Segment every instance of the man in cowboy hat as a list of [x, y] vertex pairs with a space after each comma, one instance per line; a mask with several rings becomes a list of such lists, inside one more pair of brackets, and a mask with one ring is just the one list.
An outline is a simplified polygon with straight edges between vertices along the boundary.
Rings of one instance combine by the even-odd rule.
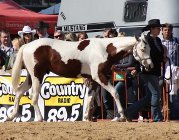
[[133, 115], [135, 115], [145, 107], [145, 106], [150, 105], [151, 105], [151, 110], [152, 118], [154, 122], [162, 121], [163, 119], [160, 106], [160, 96], [161, 92], [159, 84], [159, 77], [161, 74], [161, 63], [163, 62], [164, 58], [164, 51], [163, 46], [159, 37], [157, 36], [161, 33], [160, 32], [162, 26], [159, 19], [152, 19], [148, 21], [148, 25], [145, 27], [144, 27], [143, 31], [149, 31], [149, 32], [146, 37], [147, 40], [151, 48], [150, 54], [151, 52], [151, 58], [153, 62], [154, 66], [153, 68], [148, 71], [147, 71], [143, 68], [142, 67], [142, 72], [140, 76], [144, 83], [145, 90], [146, 96], [143, 98], [142, 98], [137, 102], [132, 105], [125, 111], [127, 118], [132, 118]]
[[[142, 29], [144, 30], [142, 31], [147, 31], [152, 29], [150, 28], [157, 28], [155, 27], [160, 28], [164, 25], [160, 24], [160, 20], [158, 19], [152, 19], [148, 21], [148, 25]], [[160, 33], [160, 32], [159, 31], [159, 33]], [[159, 35], [159, 34], [158, 33], [158, 35]]]
[[35, 28], [37, 31], [38, 38], [51, 38], [48, 34], [49, 24], [44, 22], [45, 21], [39, 21], [39, 23], [37, 24]]

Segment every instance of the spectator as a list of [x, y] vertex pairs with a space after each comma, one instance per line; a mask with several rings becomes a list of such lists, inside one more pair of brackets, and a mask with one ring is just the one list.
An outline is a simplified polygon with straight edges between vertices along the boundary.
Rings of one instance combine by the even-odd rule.
[[146, 96], [142, 98], [141, 99], [130, 106], [129, 106], [125, 112], [126, 117], [130, 120], [135, 113], [135, 116], [138, 112], [142, 110], [145, 106], [150, 104], [151, 106], [151, 113], [153, 121], [156, 122], [163, 121], [163, 117], [161, 111], [160, 105], [160, 101], [161, 93], [159, 83], [159, 76], [161, 76], [161, 63], [163, 62], [164, 56], [164, 51], [162, 43], [159, 37], [157, 36], [161, 33], [160, 32], [162, 26], [159, 19], [152, 19], [148, 21], [148, 25], [145, 27], [144, 27], [143, 31], [149, 31], [146, 38], [151, 48], [151, 58], [153, 62], [154, 66], [150, 71], [145, 71], [145, 70], [142, 66], [142, 72], [140, 76], [144, 83], [145, 90], [146, 94]]
[[[123, 107], [124, 109], [126, 104], [125, 99], [125, 90], [127, 90], [126, 95], [127, 93], [127, 105], [132, 104], [136, 101], [137, 97], [137, 81], [136, 76], [137, 74], [140, 70], [140, 66], [139, 62], [137, 62], [134, 58], [132, 54], [128, 56], [127, 56], [118, 62], [118, 64], [114, 65], [113, 64], [112, 70], [114, 71], [125, 70], [126, 72], [126, 77], [127, 89], [125, 89], [125, 81], [118, 81], [116, 85], [115, 84], [115, 88], [119, 94], [120, 98]], [[119, 121], [119, 117], [120, 117], [118, 113], [116, 103], [115, 105], [115, 118], [111, 121]]]
[[95, 38], [104, 38], [104, 37], [100, 35], [96, 35]]
[[23, 39], [21, 38], [15, 38], [12, 40], [12, 44], [14, 51], [10, 56], [9, 61], [6, 67], [8, 67], [5, 69], [9, 70], [13, 67], [16, 57], [16, 55], [19, 49], [24, 43]]
[[111, 29], [112, 28], [108, 28], [104, 29], [104, 30], [103, 34], [104, 38], [108, 38], [109, 36], [109, 32]]
[[103, 33], [104, 37], [104, 38], [108, 38], [117, 37], [118, 35], [117, 31], [115, 30], [117, 29], [108, 28], [106, 29], [105, 29]]
[[173, 37], [173, 25], [168, 23], [165, 23], [162, 28], [162, 32], [163, 38], [162, 43], [166, 48], [168, 50], [168, 54], [170, 57], [175, 66], [179, 66], [179, 39], [175, 37]]
[[65, 40], [65, 34], [60, 30], [56, 30], [54, 33], [54, 39], [63, 40]]
[[13, 54], [14, 53], [14, 49], [13, 49], [10, 37], [10, 33], [6, 30], [2, 30], [0, 33], [0, 38], [1, 46], [0, 47], [1, 51], [1, 55], [3, 55], [3, 59], [5, 60], [3, 60], [5, 63], [5, 71], [7, 68], [7, 64], [8, 66], [9, 59], [12, 53]]
[[[162, 34], [163, 36], [162, 43], [166, 48], [168, 52], [168, 55], [170, 58], [174, 67], [179, 67], [179, 39], [173, 36], [173, 25], [168, 23], [165, 23], [162, 28]], [[178, 119], [179, 115], [179, 105], [178, 107], [179, 101], [179, 93], [178, 91], [179, 79], [174, 79], [176, 80], [172, 81], [172, 84], [178, 88], [175, 88], [178, 90], [174, 91], [176, 90], [172, 90], [173, 94], [172, 92], [173, 95], [170, 96], [170, 102], [171, 100], [170, 107], [170, 115], [171, 119]], [[174, 87], [173, 87], [172, 85], [173, 89], [175, 89]], [[171, 76], [174, 77], [176, 76]]]
[[0, 33], [0, 37], [1, 41], [0, 39], [1, 45], [1, 50], [5, 51], [6, 53], [10, 52], [8, 53], [13, 52], [11, 41], [10, 37], [10, 33], [8, 31], [4, 30], [3, 29]]
[[[136, 76], [137, 74], [140, 70], [140, 66], [139, 62], [137, 62], [134, 58], [132, 54], [128, 56], [127, 56], [121, 60], [116, 64], [112, 66], [112, 70], [125, 70], [127, 74], [126, 77], [127, 89], [125, 89], [125, 81], [118, 81], [115, 86], [115, 88], [119, 94], [121, 103], [124, 109], [126, 104], [125, 101], [125, 90], [127, 90], [127, 100], [128, 104], [131, 104], [135, 102], [137, 98], [136, 95], [137, 95], [136, 90], [137, 92], [137, 81]], [[111, 121], [119, 121], [119, 117], [120, 117], [117, 111], [117, 107], [115, 103], [115, 111], [113, 114], [113, 99], [109, 93], [106, 90], [102, 89], [104, 90], [103, 92], [104, 106], [106, 110], [106, 118], [111, 118], [114, 116], [115, 116], [113, 120]], [[112, 30], [108, 32], [108, 36], [111, 37], [115, 37], [117, 36], [117, 32], [114, 30]], [[125, 33], [123, 33], [123, 36], [125, 36]]]
[[[90, 117], [91, 121], [97, 121], [97, 117], [98, 118], [100, 117], [99, 110], [100, 110], [98, 104], [98, 96], [94, 96], [97, 98], [94, 98], [94, 102], [93, 102], [91, 107], [90, 110]], [[92, 83], [90, 78], [84, 78], [84, 82], [87, 87], [89, 88], [88, 93], [88, 95], [94, 94], [91, 92], [95, 92], [96, 94], [100, 92], [99, 91], [100, 86], [98, 84], [96, 90], [94, 91], [90, 88], [92, 88], [92, 84], [95, 84], [93, 83]], [[79, 32], [77, 35], [78, 42], [79, 41], [81, 41], [88, 38], [88, 36], [86, 32]]]
[[119, 32], [118, 35], [118, 37], [124, 37], [125, 36], [125, 32]]
[[78, 41], [77, 37], [75, 33], [69, 32], [70, 33], [65, 34], [65, 40], [68, 41]]
[[49, 25], [50, 24], [43, 22], [45, 21], [40, 21], [36, 26], [35, 28], [37, 31], [38, 38], [51, 38], [48, 33]]
[[23, 31], [18, 31], [18, 35], [22, 38], [25, 44], [30, 42], [34, 40], [34, 36], [36, 32], [36, 30], [32, 30], [29, 26], [24, 26], [22, 30]]
[[13, 49], [14, 47], [14, 52], [17, 53], [20, 47], [24, 44], [24, 40], [21, 38], [14, 38], [12, 41]]
[[78, 41], [80, 41], [88, 38], [88, 36], [86, 32], [79, 32], [77, 35]]
[[[114, 117], [114, 112], [113, 99], [111, 95], [104, 89], [102, 87], [101, 91], [102, 89], [102, 93], [104, 104], [104, 118], [111, 119]], [[105, 29], [103, 33], [104, 38], [108, 38], [117, 37], [117, 31], [115, 29], [107, 28], [109, 29]], [[110, 71], [108, 76], [111, 77]]]

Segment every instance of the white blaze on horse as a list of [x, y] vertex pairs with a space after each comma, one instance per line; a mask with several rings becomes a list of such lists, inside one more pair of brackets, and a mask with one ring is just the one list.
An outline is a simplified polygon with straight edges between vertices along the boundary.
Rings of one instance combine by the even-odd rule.
[[[109, 92], [114, 98], [116, 102], [118, 110], [121, 116], [121, 119], [125, 119], [125, 118], [118, 95], [115, 89], [108, 80], [106, 75], [110, 70], [112, 64], [127, 55], [134, 46], [134, 57], [147, 69], [153, 68], [153, 64], [150, 58], [150, 47], [146, 42], [143, 34], [139, 40], [134, 37], [129, 37], [103, 38], [105, 39], [94, 38], [77, 42], [70, 42], [51, 39], [47, 38], [41, 39], [36, 40], [30, 43], [23, 45], [20, 49], [17, 55], [15, 63], [13, 67], [12, 74], [12, 86], [16, 96], [15, 97], [14, 108], [12, 113], [7, 120], [11, 120], [16, 117], [18, 112], [20, 99], [24, 92], [28, 91], [32, 86], [32, 92], [31, 97], [34, 108], [36, 115], [37, 121], [42, 121], [43, 118], [38, 105], [38, 99], [41, 87], [42, 82], [45, 74], [52, 72], [58, 75], [65, 77], [73, 78], [80, 77], [90, 77], [99, 84]], [[28, 73], [25, 81], [23, 84], [19, 85], [21, 70], [24, 66]], [[88, 118], [88, 114], [87, 112], [86, 121]], [[86, 111], [89, 112], [89, 110]]]

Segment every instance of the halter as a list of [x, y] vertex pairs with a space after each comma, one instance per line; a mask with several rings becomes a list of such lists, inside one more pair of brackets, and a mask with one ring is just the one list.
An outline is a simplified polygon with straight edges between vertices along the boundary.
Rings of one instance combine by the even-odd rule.
[[152, 59], [150, 57], [142, 58], [140, 56], [137, 51], [137, 44], [135, 44], [133, 48], [133, 54], [135, 58], [138, 57], [140, 59], [138, 61], [142, 62], [144, 60]]

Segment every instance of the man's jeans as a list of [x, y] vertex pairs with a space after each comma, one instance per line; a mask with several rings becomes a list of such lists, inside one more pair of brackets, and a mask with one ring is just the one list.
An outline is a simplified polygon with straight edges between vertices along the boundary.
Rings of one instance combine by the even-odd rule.
[[[132, 104], [136, 101], [137, 97], [137, 80], [138, 79], [134, 78], [128, 76], [127, 79], [127, 89], [124, 88], [126, 88], [125, 85], [125, 81], [118, 81], [118, 82], [115, 86], [115, 88], [119, 95], [121, 104], [123, 108], [126, 108], [126, 101], [127, 99], [127, 104]], [[120, 117], [120, 115], [118, 113], [116, 103], [115, 104], [115, 117]], [[127, 98], [126, 100], [126, 95], [124, 94], [127, 94]]]
[[[102, 93], [104, 105], [105, 112], [108, 114], [105, 115], [109, 116], [108, 113], [108, 110], [114, 110], [114, 106], [115, 106], [115, 110], [112, 117], [112, 119], [115, 113], [115, 116], [119, 116], [117, 109], [116, 103], [112, 102], [114, 101], [112, 97], [109, 92], [108, 92], [104, 89], [102, 89]], [[121, 104], [124, 108], [125, 104], [125, 95], [124, 97], [125, 93], [124, 95], [125, 89], [125, 85], [124, 81], [119, 81], [116, 85], [115, 87], [119, 94], [120, 99], [121, 103]]]
[[160, 102], [161, 92], [159, 84], [159, 80], [158, 76], [153, 75], [149, 74], [141, 74], [140, 77], [142, 81], [143, 79], [145, 90], [146, 96], [142, 98], [138, 101], [132, 105], [127, 108], [126, 113], [127, 117], [131, 117], [135, 115], [144, 108], [148, 105], [151, 104], [151, 113], [154, 121], [162, 121], [163, 119], [163, 118], [160, 107]]

